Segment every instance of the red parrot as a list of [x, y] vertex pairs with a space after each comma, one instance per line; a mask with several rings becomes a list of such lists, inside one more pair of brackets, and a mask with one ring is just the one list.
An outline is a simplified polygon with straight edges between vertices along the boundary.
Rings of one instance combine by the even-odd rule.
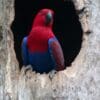
[[36, 16], [33, 23], [32, 28], [28, 36], [23, 38], [22, 45], [22, 53], [23, 63], [26, 67], [26, 65], [31, 65], [33, 70], [36, 70], [34, 71], [42, 73], [44, 72], [48, 73], [50, 71], [54, 69], [55, 70], [60, 71], [58, 70], [63, 70], [64, 68], [64, 58], [61, 46], [60, 45], [52, 30], [53, 20], [54, 12], [50, 9], [44, 9], [40, 10], [38, 14]]

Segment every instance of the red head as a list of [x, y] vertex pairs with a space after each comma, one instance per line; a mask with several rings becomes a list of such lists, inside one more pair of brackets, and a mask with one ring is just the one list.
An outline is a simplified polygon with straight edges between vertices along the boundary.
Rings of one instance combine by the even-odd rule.
[[54, 12], [50, 9], [44, 9], [40, 10], [38, 14], [36, 16], [34, 20], [33, 27], [40, 26], [52, 27], [53, 22], [53, 18]]

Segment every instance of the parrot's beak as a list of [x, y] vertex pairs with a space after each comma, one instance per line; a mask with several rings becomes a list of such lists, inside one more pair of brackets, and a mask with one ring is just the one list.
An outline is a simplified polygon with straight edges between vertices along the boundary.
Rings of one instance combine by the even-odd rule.
[[46, 16], [46, 25], [49, 25], [51, 22], [53, 18], [52, 13], [50, 12], [48, 12]]

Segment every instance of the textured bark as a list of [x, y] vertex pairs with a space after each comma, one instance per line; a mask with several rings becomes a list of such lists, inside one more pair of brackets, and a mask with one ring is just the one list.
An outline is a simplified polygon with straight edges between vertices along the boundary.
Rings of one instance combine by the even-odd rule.
[[35, 73], [30, 70], [25, 73], [25, 69], [23, 68], [20, 73], [18, 66], [18, 62], [17, 62], [14, 50], [14, 46], [13, 37], [12, 33], [10, 29], [10, 26], [14, 18], [14, 0], [0, 0], [0, 100], [99, 100], [100, 96], [100, 1], [98, 0], [73, 0], [73, 4], [74, 3], [81, 22], [84, 33], [83, 37], [83, 41], [81, 50], [79, 54], [75, 60], [72, 64], [72, 66], [63, 71], [61, 71], [53, 75], [49, 73], [48, 75], [44, 74], [40, 75]]

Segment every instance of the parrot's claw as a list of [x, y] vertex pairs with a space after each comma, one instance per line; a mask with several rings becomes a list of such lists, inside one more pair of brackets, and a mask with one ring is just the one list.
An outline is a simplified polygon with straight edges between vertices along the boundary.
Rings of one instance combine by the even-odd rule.
[[52, 79], [57, 72], [56, 70], [53, 70], [49, 72], [49, 77], [52, 81]]
[[32, 71], [32, 69], [31, 65], [27, 65], [29, 66], [25, 67], [25, 75], [29, 69], [30, 70]]

